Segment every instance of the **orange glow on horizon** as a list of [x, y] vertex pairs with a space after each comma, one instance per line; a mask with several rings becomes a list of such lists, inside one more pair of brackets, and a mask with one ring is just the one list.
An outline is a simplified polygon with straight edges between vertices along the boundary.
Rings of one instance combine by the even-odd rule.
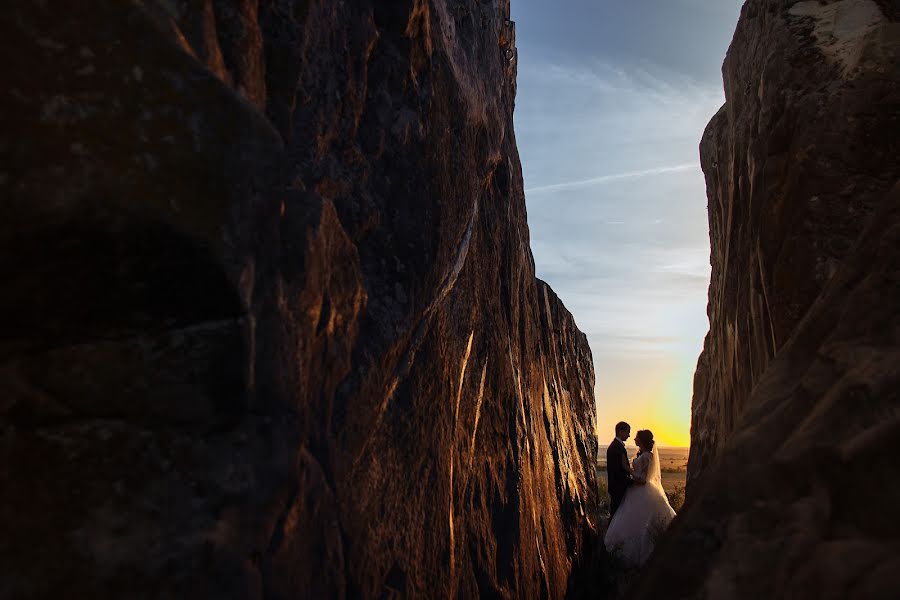
[[693, 360], [686, 358], [682, 360], [666, 358], [641, 365], [641, 373], [634, 373], [635, 367], [618, 369], [614, 372], [597, 374], [596, 398], [598, 434], [601, 445], [614, 437], [614, 425], [620, 421], [627, 421], [632, 427], [632, 438], [627, 442], [633, 445], [633, 437], [638, 429], [649, 429], [653, 432], [655, 441], [662, 447], [690, 447], [690, 408], [694, 367]]

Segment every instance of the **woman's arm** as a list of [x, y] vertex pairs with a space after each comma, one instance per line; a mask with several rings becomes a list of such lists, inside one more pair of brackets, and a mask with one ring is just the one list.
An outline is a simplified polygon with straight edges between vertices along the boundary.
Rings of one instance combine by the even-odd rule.
[[636, 484], [641, 485], [646, 484], [647, 458], [650, 455], [644, 455], [642, 454], [635, 459], [635, 467], [632, 473], [633, 479]]

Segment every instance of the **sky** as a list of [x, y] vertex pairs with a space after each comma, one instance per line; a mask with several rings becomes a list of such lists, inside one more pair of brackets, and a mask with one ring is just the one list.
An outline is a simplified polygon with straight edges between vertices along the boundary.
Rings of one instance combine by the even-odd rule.
[[518, 58], [518, 89], [515, 116], [516, 137], [522, 161], [532, 249], [538, 275], [553, 287], [589, 338], [595, 365], [598, 433], [602, 442], [613, 437], [615, 423], [623, 419], [636, 429], [651, 429], [660, 446], [688, 446], [693, 374], [708, 326], [706, 309], [710, 267], [705, 185], [699, 163], [698, 144], [706, 124], [724, 102], [720, 67], [739, 15], [741, 0], [513, 0], [511, 17], [516, 23]]

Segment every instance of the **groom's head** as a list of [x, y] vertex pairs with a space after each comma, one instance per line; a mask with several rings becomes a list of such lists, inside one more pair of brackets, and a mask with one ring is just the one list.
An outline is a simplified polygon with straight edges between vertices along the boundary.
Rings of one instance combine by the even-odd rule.
[[615, 436], [624, 442], [630, 437], [631, 426], [626, 422], [623, 421], [616, 424], [615, 431]]

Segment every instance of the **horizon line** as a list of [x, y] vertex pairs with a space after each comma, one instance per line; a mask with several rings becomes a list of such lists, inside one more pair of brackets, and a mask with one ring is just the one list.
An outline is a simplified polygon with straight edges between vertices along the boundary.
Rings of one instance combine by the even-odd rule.
[[685, 163], [683, 164], [653, 168], [643, 170], [609, 174], [586, 179], [531, 187], [524, 190], [525, 194], [532, 193], [537, 193], [591, 186], [619, 180], [641, 178], [700, 169], [699, 163]]

